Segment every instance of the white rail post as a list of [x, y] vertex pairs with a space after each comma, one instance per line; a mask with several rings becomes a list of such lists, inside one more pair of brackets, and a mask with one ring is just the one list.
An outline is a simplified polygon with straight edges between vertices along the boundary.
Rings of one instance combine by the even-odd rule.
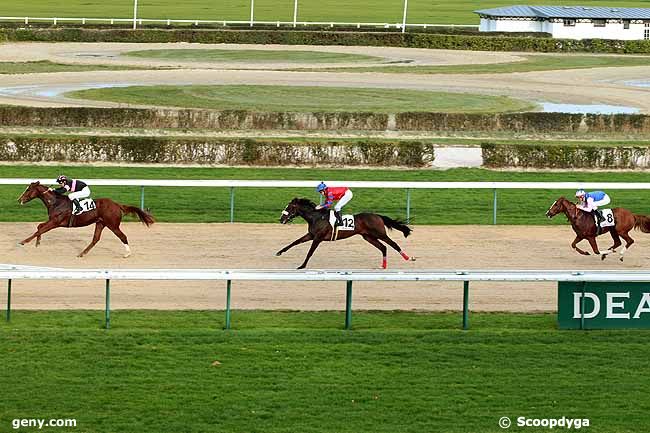
[[408, 0], [404, 0], [403, 20], [402, 23], [402, 33], [405, 33], [407, 16]]
[[250, 20], [250, 27], [253, 27], [254, 19], [254, 0], [251, 0]]
[[137, 16], [138, 0], [134, 0], [133, 19], [133, 29], [135, 30], [137, 27]]
[[294, 8], [293, 23], [293, 27], [295, 28], [297, 24], [297, 20], [298, 4], [298, 0], [294, 0]]

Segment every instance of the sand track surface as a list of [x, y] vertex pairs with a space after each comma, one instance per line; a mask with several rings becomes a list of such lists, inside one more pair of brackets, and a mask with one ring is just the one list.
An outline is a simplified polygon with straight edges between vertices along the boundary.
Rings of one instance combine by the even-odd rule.
[[[297, 224], [286, 226], [271, 224], [157, 224], [148, 229], [140, 224], [130, 223], [122, 225], [135, 254], [130, 259], [122, 259], [122, 245], [109, 231], [105, 231], [102, 240], [86, 258], [77, 260], [76, 255], [92, 238], [92, 228], [55, 230], [45, 235], [39, 249], [32, 245], [19, 248], [16, 244], [34, 231], [36, 223], [0, 223], [0, 263], [47, 267], [80, 268], [206, 268], [293, 269], [303, 261], [309, 244], [299, 246], [277, 258], [275, 252], [303, 234], [306, 226]], [[416, 226], [413, 235], [406, 240], [398, 231], [390, 236], [418, 260], [406, 263], [393, 251], [389, 251], [389, 267], [393, 269], [577, 269], [645, 269], [650, 258], [650, 236], [636, 232], [631, 235], [638, 241], [628, 252], [623, 264], [613, 256], [603, 262], [593, 256], [580, 256], [569, 248], [574, 235], [569, 226], [544, 227], [508, 226]], [[112, 285], [112, 307], [116, 309], [223, 309], [225, 302], [225, 284], [221, 282], [147, 282], [115, 281]], [[233, 309], [253, 309], [344, 310], [345, 285], [338, 282], [242, 282], [233, 282]], [[433, 283], [370, 283], [355, 283], [353, 307], [357, 309], [404, 310], [459, 310], [462, 305], [462, 284], [455, 282]], [[17, 309], [67, 309], [78, 308], [101, 309], [104, 305], [104, 281], [14, 281], [12, 306]], [[477, 283], [471, 285], [471, 309], [478, 311], [551, 311], [556, 308], [556, 285], [552, 283]], [[348, 240], [321, 244], [310, 263], [311, 269], [380, 269], [380, 253], [358, 236]], [[611, 245], [611, 237], [600, 237], [601, 249]], [[3, 304], [5, 287], [1, 287]]]

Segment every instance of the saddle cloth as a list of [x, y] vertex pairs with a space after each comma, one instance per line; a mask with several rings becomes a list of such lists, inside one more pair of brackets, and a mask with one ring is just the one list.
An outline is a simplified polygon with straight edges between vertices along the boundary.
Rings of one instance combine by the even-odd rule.
[[89, 198], [87, 198], [79, 201], [82, 211], [79, 213], [75, 215], [79, 215], [92, 210], [96, 209], [96, 204], [93, 199]]
[[[600, 224], [600, 227], [603, 228], [613, 226], [615, 225], [615, 221], [612, 209], [601, 209], [601, 212], [604, 219]], [[597, 219], [595, 216], [595, 221], [597, 224]]]
[[[343, 224], [337, 227], [336, 227], [338, 231], [351, 231], [355, 230], [355, 223], [353, 215], [347, 214], [349, 215], [342, 215], [342, 220]], [[334, 229], [336, 221], [336, 218], [333, 211], [330, 212], [330, 217], [329, 222]]]

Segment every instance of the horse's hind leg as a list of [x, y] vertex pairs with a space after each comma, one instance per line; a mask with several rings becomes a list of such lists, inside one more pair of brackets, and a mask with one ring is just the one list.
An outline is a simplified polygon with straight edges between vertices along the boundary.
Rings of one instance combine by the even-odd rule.
[[374, 246], [381, 251], [382, 255], [382, 268], [385, 269], [387, 268], [387, 250], [386, 246], [370, 235], [365, 234], [361, 236], [365, 240]]
[[108, 226], [108, 227], [122, 242], [125, 248], [125, 253], [123, 257], [127, 258], [131, 255], [131, 251], [128, 242], [127, 236], [120, 230], [119, 225], [118, 227], [114, 227]]
[[385, 242], [399, 253], [404, 259], [405, 260], [414, 260], [407, 255], [396, 242], [395, 242], [385, 233], [382, 234], [378, 233], [379, 234], [378, 238], [383, 241]]
[[614, 244], [606, 250], [601, 252], [601, 260], [604, 260], [608, 254], [615, 252], [616, 250], [621, 244], [620, 238], [618, 234], [615, 230], [610, 230], [610, 234], [614, 242]]
[[630, 237], [628, 233], [620, 233], [620, 236], [626, 241], [626, 245], [622, 247], [620, 251], [619, 252], [620, 257], [620, 261], [623, 261], [624, 255], [626, 251], [634, 242], [634, 240]]
[[104, 228], [105, 227], [103, 223], [99, 222], [97, 222], [95, 226], [95, 229], [93, 239], [91, 243], [77, 256], [80, 257], [80, 258], [84, 256], [97, 244], [101, 237], [101, 234]]

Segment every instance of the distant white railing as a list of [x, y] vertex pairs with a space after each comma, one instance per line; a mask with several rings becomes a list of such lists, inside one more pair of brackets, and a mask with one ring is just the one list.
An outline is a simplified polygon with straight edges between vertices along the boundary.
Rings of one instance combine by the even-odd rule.
[[[331, 186], [347, 186], [351, 188], [392, 189], [401, 189], [406, 191], [406, 221], [410, 222], [411, 198], [411, 190], [424, 189], [493, 189], [493, 224], [497, 224], [497, 191], [504, 189], [530, 189], [561, 190], [574, 191], [578, 189], [629, 190], [650, 190], [650, 183], [592, 182], [411, 182], [377, 181], [324, 181]], [[141, 187], [140, 207], [144, 209], [145, 187], [218, 187], [230, 189], [230, 222], [234, 222], [234, 192], [236, 187], [278, 188], [314, 188], [321, 180], [181, 180], [150, 179], [84, 179], [90, 186], [130, 186]], [[37, 179], [22, 178], [0, 178], [0, 185], [27, 185]], [[55, 184], [55, 179], [38, 179], [43, 184]]]
[[66, 22], [79, 23], [83, 25], [94, 23], [107, 23], [112, 25], [119, 24], [133, 24], [137, 27], [146, 24], [163, 24], [169, 26], [176, 24], [186, 25], [188, 24], [197, 26], [202, 25], [220, 25], [225, 27], [229, 25], [247, 25], [253, 28], [255, 25], [274, 26], [278, 27], [285, 26], [290, 26], [294, 27], [303, 26], [329, 26], [330, 28], [339, 27], [354, 27], [358, 28], [373, 27], [390, 29], [419, 28], [425, 29], [433, 27], [468, 28], [479, 28], [479, 25], [447, 24], [423, 23], [404, 23], [356, 22], [314, 21], [281, 21], [231, 20], [176, 19], [151, 19], [137, 18], [135, 21], [131, 18], [94, 18], [72, 17], [0, 17], [0, 21], [21, 22], [28, 24], [32, 22], [49, 22], [55, 25]]
[[219, 269], [67, 269], [37, 268], [18, 265], [12, 266], [3, 265], [0, 269], [0, 279], [7, 280], [6, 320], [10, 322], [11, 312], [12, 280], [105, 280], [105, 327], [110, 329], [110, 280], [181, 280], [226, 281], [226, 311], [225, 328], [229, 330], [231, 323], [231, 299], [232, 281], [346, 281], [346, 302], [345, 329], [351, 329], [352, 307], [352, 282], [357, 281], [387, 282], [463, 281], [463, 329], [469, 329], [469, 283], [473, 281], [558, 282], [650, 282], [650, 271], [611, 271], [529, 270], [427, 270], [405, 271], [333, 270], [301, 270]]

